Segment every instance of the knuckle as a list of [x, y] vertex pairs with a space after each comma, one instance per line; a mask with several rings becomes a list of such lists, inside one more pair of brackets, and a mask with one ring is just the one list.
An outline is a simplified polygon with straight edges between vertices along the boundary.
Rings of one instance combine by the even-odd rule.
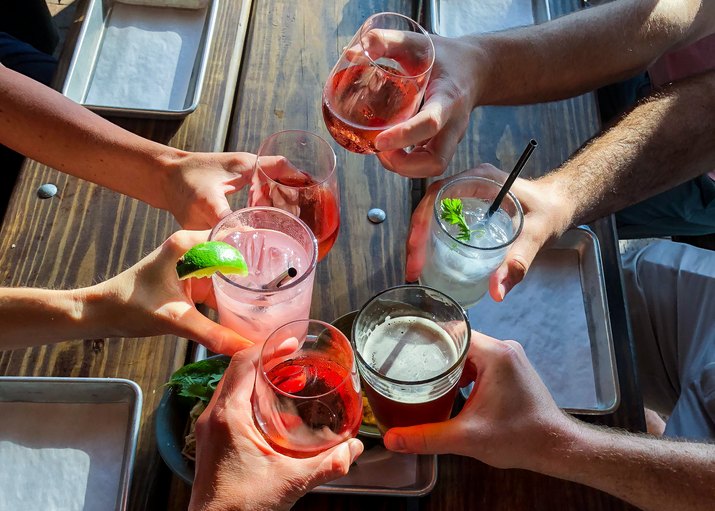
[[166, 247], [173, 250], [180, 249], [183, 247], [184, 243], [183, 243], [186, 238], [186, 231], [177, 231], [169, 236], [165, 242]]
[[520, 355], [525, 354], [525, 352], [522, 344], [515, 340], [504, 340], [506, 341], [502, 341], [518, 354]]
[[344, 476], [348, 473], [350, 464], [349, 460], [345, 459], [342, 455], [341, 457], [337, 457], [332, 460], [331, 466], [331, 470], [334, 475]]
[[434, 133], [438, 132], [441, 128], [442, 124], [442, 116], [440, 111], [436, 110], [432, 110], [428, 115], [425, 122], [427, 127], [429, 131]]

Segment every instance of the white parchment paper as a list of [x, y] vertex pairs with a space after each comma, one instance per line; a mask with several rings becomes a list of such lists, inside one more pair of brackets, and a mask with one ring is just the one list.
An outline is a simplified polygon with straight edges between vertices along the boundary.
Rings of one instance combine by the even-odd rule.
[[468, 312], [473, 329], [499, 339], [513, 339], [522, 343], [529, 359], [551, 392], [557, 404], [563, 408], [593, 408], [598, 405], [594, 376], [592, 356], [579, 270], [578, 253], [574, 250], [546, 250], [536, 258], [525, 279], [509, 293], [503, 302], [497, 304], [488, 295]]
[[534, 24], [533, 0], [440, 0], [439, 7], [439, 22], [438, 33], [443, 36], [456, 37], [467, 34], [490, 32], [501, 30], [512, 27]]
[[138, 6], [116, 3], [110, 14], [85, 101], [85, 104], [140, 109], [167, 110], [180, 110], [184, 108], [206, 17], [206, 8], [196, 10]]
[[120, 481], [129, 416], [129, 406], [125, 403], [96, 404], [28, 403], [0, 402], [0, 511], [87, 511], [116, 509], [120, 488]]

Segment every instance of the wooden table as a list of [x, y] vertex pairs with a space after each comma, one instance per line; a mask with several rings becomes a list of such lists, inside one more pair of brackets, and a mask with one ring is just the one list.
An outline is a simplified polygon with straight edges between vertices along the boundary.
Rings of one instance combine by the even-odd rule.
[[[321, 87], [340, 51], [364, 19], [375, 11], [396, 11], [418, 18], [420, 3], [407, 0], [268, 0], [253, 2], [240, 72], [237, 65], [249, 3], [224, 1], [201, 107], [184, 121], [114, 120], [141, 135], [189, 150], [257, 150], [261, 138], [285, 128], [307, 129], [327, 136], [320, 110]], [[168, 214], [30, 162], [24, 166], [0, 234], [0, 276], [3, 285], [70, 288], [87, 285], [114, 274], [137, 261], [179, 227]], [[381, 289], [404, 282], [404, 248], [410, 212], [425, 185], [384, 171], [375, 157], [355, 155], [336, 146], [342, 206], [340, 237], [329, 256], [317, 266], [312, 317], [330, 320], [356, 308]], [[140, 383], [145, 403], [129, 509], [186, 509], [190, 490], [170, 474], [157, 454], [152, 420], [168, 375], [187, 360], [187, 341], [168, 336], [139, 340], [89, 339], [29, 350], [0, 353], [0, 374], [21, 375], [127, 377]], [[628, 505], [596, 490], [523, 471], [493, 469], [471, 459], [444, 456], [439, 459], [439, 478], [433, 493], [417, 500], [380, 497], [307, 495], [295, 509], [444, 509], [628, 509]], [[540, 146], [528, 169], [535, 176], [559, 164], [598, 128], [592, 95], [569, 101], [511, 109], [479, 108], [449, 172], [488, 162], [508, 169], [529, 137], [539, 138]], [[634, 430], [642, 429], [643, 423], [624, 308], [613, 224], [609, 219], [594, 224], [602, 245], [622, 395], [620, 410], [601, 421]], [[59, 197], [43, 202], [34, 195], [38, 185], [50, 181], [60, 188]], [[367, 221], [366, 213], [372, 206], [386, 210], [388, 220], [376, 226]], [[573, 9], [577, 0], [556, 0], [551, 3], [558, 14]], [[245, 193], [233, 199], [233, 207], [245, 205]]]

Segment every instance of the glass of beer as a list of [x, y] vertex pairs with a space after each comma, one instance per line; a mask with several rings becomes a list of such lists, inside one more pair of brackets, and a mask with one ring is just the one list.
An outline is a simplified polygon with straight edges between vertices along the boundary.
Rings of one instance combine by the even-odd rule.
[[391, 288], [380, 293], [367, 302], [359, 312], [354, 322], [351, 341], [368, 400], [382, 433], [391, 428], [443, 421], [449, 418], [469, 346], [471, 331], [468, 318], [463, 308], [450, 297], [436, 290], [422, 286], [410, 285]]

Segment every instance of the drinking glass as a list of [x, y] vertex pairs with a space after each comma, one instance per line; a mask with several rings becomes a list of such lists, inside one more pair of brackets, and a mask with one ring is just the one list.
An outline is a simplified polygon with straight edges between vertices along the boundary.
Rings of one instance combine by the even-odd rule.
[[362, 307], [354, 321], [351, 341], [358, 363], [358, 370], [363, 380], [365, 393], [382, 433], [391, 428], [443, 421], [449, 418], [468, 350], [471, 333], [469, 321], [462, 307], [451, 298], [436, 290], [422, 286], [411, 285], [390, 288], [375, 296]]
[[422, 101], [433, 65], [435, 52], [433, 44], [428, 34], [418, 23], [400, 14], [388, 12], [375, 14], [367, 19], [353, 37], [329, 75], [323, 93], [323, 114], [326, 125], [332, 137], [347, 150], [358, 153], [370, 154], [375, 152], [374, 141], [377, 135], [386, 129], [410, 118], [416, 113]]
[[[318, 261], [322, 260], [332, 247], [338, 235], [340, 220], [339, 191], [336, 172], [336, 156], [329, 144], [318, 135], [296, 129], [275, 133], [262, 142], [258, 152], [249, 195], [248, 206], [273, 206], [289, 212], [303, 220], [312, 230], [318, 241]], [[285, 158], [268, 165], [261, 165], [262, 156], [281, 156]]]
[[299, 320], [281, 326], [269, 336], [262, 349], [252, 397], [252, 406], [256, 425], [271, 446], [277, 451], [288, 456], [300, 458], [311, 457], [357, 434], [362, 417], [362, 401], [359, 379], [352, 350], [349, 341], [338, 329], [324, 322], [313, 320]]
[[[523, 225], [523, 211], [517, 198], [509, 191], [498, 209], [487, 222], [484, 215], [501, 189], [500, 183], [484, 178], [470, 176], [460, 178], [447, 183], [439, 191], [436, 197], [433, 216], [423, 269], [419, 279], [420, 283], [437, 289], [451, 296], [466, 309], [474, 305], [488, 292], [490, 276], [502, 263], [510, 246], [519, 235]], [[469, 242], [458, 239], [459, 227], [441, 219], [441, 201], [446, 198], [458, 198], [462, 200], [464, 218], [472, 231]]]
[[[232, 329], [254, 343], [262, 343], [272, 331], [288, 321], [309, 318], [317, 254], [317, 240], [307, 225], [297, 217], [280, 209], [269, 207], [254, 207], [237, 210], [220, 221], [211, 232], [210, 240], [224, 241], [238, 248], [245, 259], [248, 267], [248, 274], [244, 276], [215, 273], [212, 278], [220, 323]], [[296, 269], [296, 276], [281, 278], [290, 268]]]

